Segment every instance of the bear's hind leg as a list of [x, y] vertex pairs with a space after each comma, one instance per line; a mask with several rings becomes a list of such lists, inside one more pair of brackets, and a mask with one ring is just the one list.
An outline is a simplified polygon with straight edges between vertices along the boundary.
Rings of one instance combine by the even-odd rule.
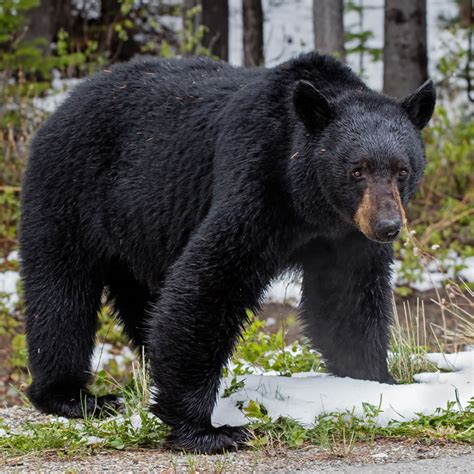
[[96, 397], [85, 390], [91, 376], [91, 358], [93, 351], [97, 326], [97, 317], [102, 289], [100, 278], [86, 265], [74, 265], [69, 261], [46, 261], [40, 256], [29, 258], [28, 252], [23, 252], [23, 273], [26, 307], [26, 330], [29, 354], [29, 364], [32, 375], [32, 383], [27, 392], [30, 399], [37, 408], [44, 412], [72, 418], [101, 414], [104, 408], [114, 408], [118, 405], [115, 396]]

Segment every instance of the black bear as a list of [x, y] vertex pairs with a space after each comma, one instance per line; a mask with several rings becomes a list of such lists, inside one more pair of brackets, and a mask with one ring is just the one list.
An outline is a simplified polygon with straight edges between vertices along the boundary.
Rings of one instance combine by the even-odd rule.
[[[247, 438], [245, 429], [227, 426], [212, 427], [211, 417], [222, 372], [246, 319], [246, 308], [256, 310], [270, 280], [289, 267], [301, 269], [303, 277], [302, 316], [308, 332], [333, 374], [390, 383], [386, 360], [390, 309], [390, 267], [393, 241], [402, 230], [403, 208], [416, 190], [424, 169], [424, 151], [419, 132], [431, 118], [435, 102], [434, 85], [429, 81], [403, 100], [394, 100], [370, 90], [350, 69], [331, 57], [309, 53], [270, 69], [245, 69], [202, 58], [182, 60], [142, 59], [113, 67], [81, 83], [38, 132], [32, 144], [22, 192], [21, 257], [27, 313], [26, 327], [32, 383], [27, 393], [35, 406], [45, 412], [71, 417], [82, 416], [101, 298], [105, 288], [114, 304], [117, 316], [135, 346], [145, 346], [157, 392], [151, 410], [171, 427], [168, 443], [175, 448], [211, 453], [234, 448]], [[91, 411], [115, 404], [112, 396], [96, 399], [88, 396], [85, 409]]]

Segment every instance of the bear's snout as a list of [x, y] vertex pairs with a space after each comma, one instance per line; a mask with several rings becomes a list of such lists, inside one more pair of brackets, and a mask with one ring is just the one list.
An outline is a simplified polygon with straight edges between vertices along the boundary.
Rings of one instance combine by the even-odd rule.
[[383, 243], [391, 242], [398, 238], [402, 230], [404, 211], [397, 185], [390, 185], [379, 183], [372, 181], [367, 184], [356, 212], [354, 216], [354, 222], [358, 229], [367, 237], [372, 240]]

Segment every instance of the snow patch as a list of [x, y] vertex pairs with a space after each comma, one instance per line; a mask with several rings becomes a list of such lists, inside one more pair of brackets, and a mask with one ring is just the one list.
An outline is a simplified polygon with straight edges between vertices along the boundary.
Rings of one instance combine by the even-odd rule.
[[107, 441], [103, 438], [102, 438], [95, 436], [88, 436], [84, 438], [83, 438], [88, 446], [101, 444]]
[[92, 366], [93, 371], [98, 372], [105, 368], [111, 361], [115, 361], [119, 370], [125, 370], [127, 366], [127, 362], [137, 359], [134, 353], [128, 346], [123, 346], [119, 354], [117, 354], [116, 350], [112, 344], [108, 343], [101, 343], [95, 347], [92, 359], [91, 368]]
[[50, 89], [45, 97], [39, 97], [33, 98], [33, 106], [38, 110], [40, 110], [49, 114], [53, 113], [68, 97], [73, 87], [80, 83], [82, 80], [77, 78], [65, 79], [61, 78], [59, 71], [53, 71], [52, 89]]
[[18, 303], [19, 299], [17, 290], [17, 286], [20, 276], [18, 272], [14, 271], [7, 271], [3, 272], [0, 272], [0, 294], [3, 293], [7, 295], [1, 298], [8, 310], [13, 310], [14, 306]]
[[468, 282], [474, 282], [474, 256], [472, 256], [464, 259], [463, 263], [464, 267], [463, 269], [459, 271], [459, 276], [463, 279]]
[[[243, 425], [249, 421], [236, 404], [247, 406], [250, 400], [259, 402], [266, 408], [271, 419], [275, 420], [282, 416], [294, 419], [306, 426], [312, 426], [316, 417], [325, 413], [353, 411], [355, 415], [362, 417], [364, 413], [364, 402], [381, 408], [382, 412], [376, 419], [377, 424], [385, 426], [391, 421], [405, 421], [415, 419], [418, 414], [432, 415], [438, 408], [446, 408], [448, 402], [457, 400], [463, 408], [474, 395], [474, 351], [451, 354], [429, 354], [429, 359], [441, 369], [455, 370], [449, 373], [425, 373], [416, 375], [416, 380], [420, 383], [401, 385], [391, 385], [375, 382], [336, 377], [331, 375], [315, 373], [301, 374], [297, 377], [286, 377], [270, 375], [253, 375], [239, 376], [238, 380], [244, 380], [245, 387], [227, 398], [220, 398], [213, 414], [213, 422], [219, 424]], [[226, 384], [222, 383], [220, 395], [222, 396]], [[231, 376], [225, 381], [230, 384]]]
[[295, 307], [299, 304], [301, 296], [301, 280], [292, 276], [286, 275], [281, 275], [283, 276], [273, 281], [265, 293], [265, 300], [268, 302], [273, 302], [293, 304]]

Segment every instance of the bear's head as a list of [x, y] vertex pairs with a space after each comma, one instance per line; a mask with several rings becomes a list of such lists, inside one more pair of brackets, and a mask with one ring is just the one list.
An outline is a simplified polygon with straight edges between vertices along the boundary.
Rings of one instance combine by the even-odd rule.
[[436, 98], [433, 83], [429, 80], [413, 93], [401, 100], [397, 101], [364, 88], [350, 90], [334, 99], [328, 98], [308, 81], [298, 81], [293, 92], [293, 103], [300, 125], [293, 145], [295, 152], [290, 162], [290, 171], [292, 190], [297, 208], [306, 220], [316, 225], [320, 215], [321, 205], [330, 207], [336, 216], [358, 229], [370, 239], [380, 242], [392, 242], [400, 233], [404, 220], [404, 208], [417, 189], [424, 170], [424, 149], [420, 133], [432, 116]]

